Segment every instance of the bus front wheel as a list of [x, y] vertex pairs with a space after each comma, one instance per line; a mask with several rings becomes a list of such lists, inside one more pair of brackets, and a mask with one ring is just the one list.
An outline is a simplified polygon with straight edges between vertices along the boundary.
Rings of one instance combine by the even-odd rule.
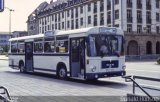
[[58, 78], [62, 79], [66, 79], [67, 75], [67, 72], [66, 67], [61, 65], [58, 70], [58, 74], [57, 72]]

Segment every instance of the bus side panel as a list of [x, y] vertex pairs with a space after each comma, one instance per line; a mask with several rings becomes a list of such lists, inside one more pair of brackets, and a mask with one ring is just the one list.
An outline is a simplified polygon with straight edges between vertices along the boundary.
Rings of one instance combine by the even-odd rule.
[[34, 69], [37, 70], [48, 71], [52, 72], [53, 71], [55, 75], [57, 65], [59, 62], [63, 62], [66, 66], [67, 67], [67, 71], [70, 71], [69, 66], [69, 56], [51, 56], [53, 55], [49, 56], [43, 56], [45, 55], [41, 56], [36, 56], [38, 55], [34, 56], [33, 60], [34, 59], [33, 63], [34, 61]]
[[25, 64], [25, 59], [24, 55], [9, 55], [9, 66], [13, 68], [14, 69], [19, 69], [19, 62], [22, 60]]

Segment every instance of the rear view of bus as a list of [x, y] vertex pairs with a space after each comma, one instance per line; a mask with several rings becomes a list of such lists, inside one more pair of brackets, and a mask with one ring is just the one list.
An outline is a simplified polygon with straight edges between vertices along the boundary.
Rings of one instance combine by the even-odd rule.
[[100, 27], [99, 30], [95, 31], [91, 31], [88, 36], [87, 41], [87, 55], [88, 55], [86, 59], [87, 65], [86, 63], [87, 71], [86, 69], [87, 74], [86, 75], [87, 79], [96, 79], [106, 77], [123, 76], [126, 74], [125, 69], [125, 65], [124, 46], [124, 34], [122, 30], [120, 29], [114, 28]]

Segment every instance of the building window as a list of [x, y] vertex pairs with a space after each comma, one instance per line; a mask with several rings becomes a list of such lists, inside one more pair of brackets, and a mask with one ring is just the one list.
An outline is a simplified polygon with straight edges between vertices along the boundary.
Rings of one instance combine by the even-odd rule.
[[127, 21], [128, 23], [132, 23], [132, 10], [127, 10]]
[[116, 24], [115, 27], [119, 28], [119, 24]]
[[55, 22], [57, 22], [57, 14], [55, 14]]
[[72, 9], [71, 12], [71, 18], [74, 18], [74, 9]]
[[132, 0], [127, 0], [127, 6], [128, 8], [132, 8]]
[[83, 18], [80, 18], [80, 25], [83, 26]]
[[44, 25], [42, 28], [42, 33], [44, 33]]
[[71, 16], [70, 15], [70, 11], [68, 9], [67, 13], [67, 17]]
[[132, 24], [127, 24], [127, 32], [130, 32], [128, 33], [132, 32]]
[[62, 12], [62, 18], [64, 18], [64, 12]]
[[104, 0], [101, 0], [100, 3], [100, 11], [103, 12], [104, 10]]
[[147, 33], [151, 33], [151, 26], [149, 25], [147, 25]]
[[67, 28], [70, 28], [70, 21], [67, 21]]
[[47, 23], [47, 18], [45, 18], [45, 26]]
[[103, 12], [100, 16], [100, 25], [104, 25], [104, 15]]
[[91, 16], [88, 16], [88, 24], [91, 24]]
[[97, 26], [97, 15], [94, 15], [94, 26]]
[[76, 8], [76, 17], [78, 17], [78, 8]]
[[110, 24], [111, 24], [111, 12], [108, 12], [107, 17], [107, 23]]
[[61, 30], [61, 23], [59, 23], [58, 26], [58, 30]]
[[142, 25], [137, 25], [137, 33], [141, 33], [142, 31]]
[[159, 22], [160, 16], [159, 18], [159, 13], [156, 13], [156, 21]]
[[111, 10], [111, 0], [107, 0], [107, 10]]
[[54, 15], [52, 15], [52, 21], [54, 21]]
[[159, 3], [160, 0], [156, 0], [156, 8], [159, 8], [159, 5], [160, 1]]
[[94, 13], [97, 13], [97, 2], [94, 2]]
[[115, 5], [118, 5], [119, 4], [119, 0], [115, 0]]
[[54, 30], [54, 24], [52, 24], [52, 30]]
[[137, 11], [137, 23], [142, 23], [142, 11]]
[[72, 20], [71, 23], [71, 29], [74, 29], [74, 20]]
[[149, 11], [148, 10], [146, 14], [146, 18], [147, 22], [146, 20], [147, 24], [151, 24], [151, 12]]
[[64, 29], [64, 22], [62, 22], [62, 29]]
[[119, 19], [119, 10], [115, 10], [115, 19]]
[[83, 6], [81, 6], [80, 8], [80, 12], [82, 15], [83, 11]]
[[89, 2], [88, 7], [88, 12], [92, 11], [91, 10], [91, 4]]
[[41, 24], [41, 20], [39, 20], [39, 24]]
[[77, 18], [76, 21], [76, 29], [78, 29], [78, 24], [79, 26], [78, 20]]
[[146, 44], [146, 54], [152, 54], [152, 42], [150, 41], [149, 40]]
[[160, 27], [158, 26], [157, 25], [156, 30], [157, 34], [159, 34], [160, 32], [159, 31]]
[[60, 16], [60, 12], [58, 15], [58, 21], [60, 21], [61, 17]]
[[50, 30], [50, 26], [48, 24], [48, 32]]
[[55, 29], [57, 30], [57, 22], [55, 25]]
[[142, 0], [137, 0], [137, 9], [142, 9]]
[[151, 10], [151, 0], [146, 0], [146, 8], [147, 10]]

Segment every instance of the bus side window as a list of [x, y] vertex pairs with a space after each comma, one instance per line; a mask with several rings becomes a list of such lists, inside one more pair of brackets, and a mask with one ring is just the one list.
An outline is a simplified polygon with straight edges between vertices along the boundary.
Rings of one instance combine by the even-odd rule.
[[35, 53], [39, 53], [43, 52], [43, 46], [42, 42], [38, 42], [34, 43], [34, 51]]
[[56, 42], [56, 52], [59, 53], [67, 53], [68, 51], [68, 38], [66, 37], [61, 37], [63, 38], [59, 37]]
[[24, 42], [23, 41], [19, 41], [18, 44], [18, 53], [24, 53], [25, 52], [24, 47], [25, 49]]
[[55, 44], [54, 37], [49, 37], [51, 38], [45, 38], [44, 47], [44, 52], [54, 52], [55, 50]]
[[11, 53], [17, 53], [18, 47], [16, 40], [15, 42], [11, 42]]

